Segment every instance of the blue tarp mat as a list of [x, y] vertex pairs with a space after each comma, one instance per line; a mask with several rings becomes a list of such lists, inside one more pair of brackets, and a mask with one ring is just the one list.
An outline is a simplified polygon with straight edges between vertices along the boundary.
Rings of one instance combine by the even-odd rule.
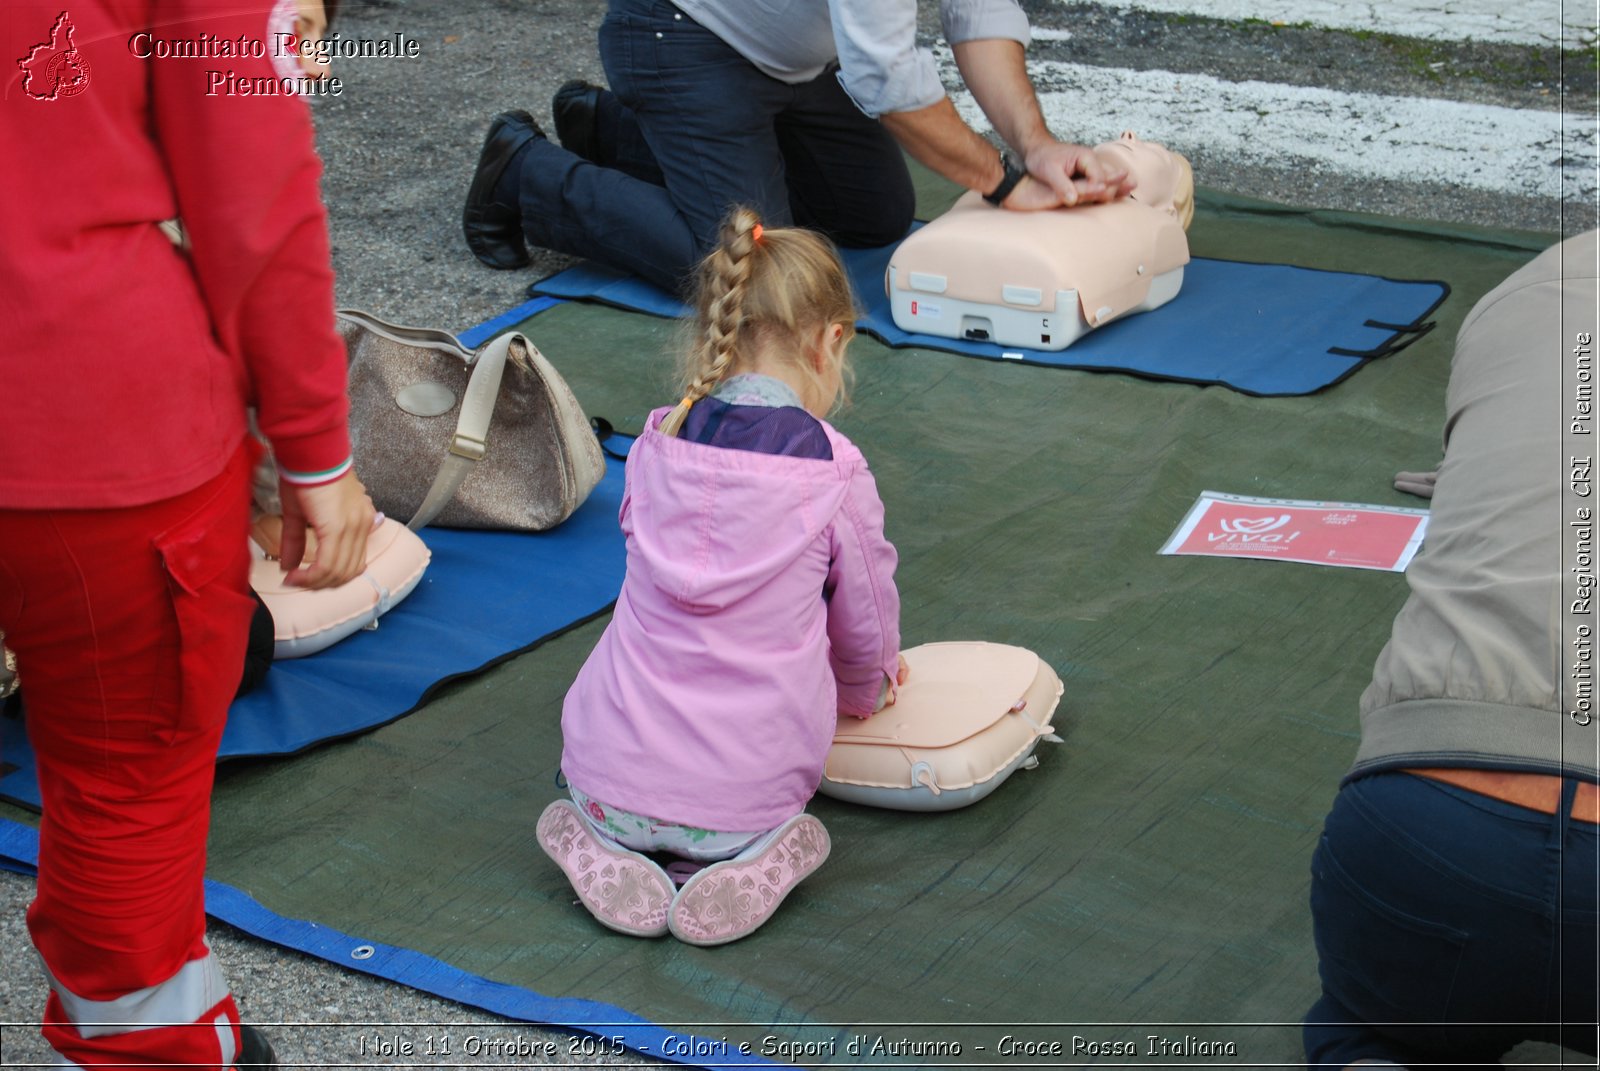
[[[892, 346], [937, 349], [977, 357], [1075, 369], [1122, 372], [1153, 378], [1227, 387], [1254, 396], [1292, 396], [1313, 393], [1350, 375], [1369, 360], [1393, 353], [1432, 327], [1425, 320], [1450, 292], [1446, 283], [1431, 281], [1400, 281], [1369, 275], [1269, 264], [1196, 258], [1186, 267], [1181, 294], [1160, 309], [1112, 322], [1058, 352], [1031, 350], [907, 333], [894, 324], [882, 281], [895, 246], [840, 251], [865, 311], [857, 327]], [[595, 301], [669, 318], [684, 314], [681, 302], [645, 281], [587, 262], [532, 284], [529, 295]]]
[[[626, 555], [617, 519], [623, 487], [622, 462], [608, 460], [606, 476], [579, 510], [561, 526], [540, 534], [424, 528], [420, 534], [434, 555], [424, 578], [409, 597], [383, 617], [377, 630], [360, 632], [312, 657], [274, 663], [262, 687], [232, 705], [218, 758], [293, 754], [324, 741], [367, 731], [416, 710], [443, 682], [487, 668], [609, 608], [620, 589]], [[20, 719], [6, 718], [0, 726], [0, 751], [8, 770], [0, 782], [0, 796], [33, 809], [41, 804], [30, 751]]]
[[[255, 937], [359, 972], [401, 984], [521, 1022], [546, 1024], [617, 1040], [631, 1050], [672, 1061], [689, 1052], [726, 1058], [728, 1062], [695, 1062], [708, 1071], [757, 1066], [773, 1066], [771, 1062], [723, 1040], [670, 1031], [611, 1004], [586, 999], [549, 997], [525, 988], [492, 981], [415, 951], [353, 936], [316, 923], [276, 914], [236, 887], [209, 879], [205, 880], [206, 913]], [[8, 819], [0, 819], [0, 867], [30, 875], [36, 874], [39, 846], [38, 831]]]

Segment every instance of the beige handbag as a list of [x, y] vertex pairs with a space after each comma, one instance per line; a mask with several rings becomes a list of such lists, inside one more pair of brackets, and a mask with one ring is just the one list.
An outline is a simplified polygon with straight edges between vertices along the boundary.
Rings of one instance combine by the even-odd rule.
[[432, 522], [449, 527], [544, 531], [572, 515], [602, 478], [604, 461], [599, 443], [569, 386], [537, 348], [520, 333], [502, 334], [474, 352], [444, 331], [396, 326], [358, 310], [339, 311], [339, 328], [349, 353], [350, 428], [355, 467], [378, 509], [418, 529]]

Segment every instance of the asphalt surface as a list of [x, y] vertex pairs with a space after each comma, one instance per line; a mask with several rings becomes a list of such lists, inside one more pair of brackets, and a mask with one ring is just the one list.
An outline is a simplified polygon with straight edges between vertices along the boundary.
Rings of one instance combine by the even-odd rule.
[[[526, 270], [502, 273], [479, 267], [459, 235], [461, 203], [489, 116], [513, 106], [544, 116], [554, 89], [573, 76], [604, 81], [593, 39], [604, 5], [598, 0], [369, 0], [346, 5], [337, 28], [346, 37], [379, 37], [401, 31], [422, 44], [416, 60], [340, 60], [343, 95], [315, 101], [341, 304], [358, 305], [398, 322], [464, 329], [516, 305], [529, 282], [569, 262], [542, 252]], [[1058, 32], [1035, 45], [1035, 55], [1074, 63], [1202, 74], [1233, 81], [1255, 80], [1538, 110], [1566, 110], [1576, 123], [1595, 123], [1595, 61], [1542, 45], [1477, 44], [1147, 13], [1097, 5], [1023, 0], [1036, 26]], [[213, 925], [212, 938], [248, 1021], [289, 1024], [270, 1028], [284, 1066], [372, 1066], [379, 1063], [438, 1063], [421, 1052], [409, 1059], [362, 1058], [360, 1037], [387, 1032], [335, 1023], [404, 1023], [411, 1038], [427, 1034], [417, 1024], [445, 1024], [486, 1037], [495, 1021], [480, 1012], [328, 965]], [[1594, 197], [1567, 201], [1401, 182], [1374, 183], [1339, 169], [1252, 158], [1247, 146], [1184, 145], [1202, 185], [1287, 203], [1573, 234], [1596, 224]], [[32, 892], [32, 880], [5, 873], [0, 884], [0, 1023], [37, 1024], [45, 989], [21, 919]], [[51, 1061], [34, 1025], [21, 1025], [0, 1032], [0, 1064], [21, 1067]], [[473, 1061], [473, 1066], [519, 1063], [596, 1065], [582, 1057]], [[499, 1027], [502, 1039], [542, 1037], [532, 1028]], [[1433, 23], [1449, 24], [1449, 3], [1439, 0]], [[923, 12], [930, 41], [937, 25]], [[547, 1035], [564, 1049], [567, 1034]]]

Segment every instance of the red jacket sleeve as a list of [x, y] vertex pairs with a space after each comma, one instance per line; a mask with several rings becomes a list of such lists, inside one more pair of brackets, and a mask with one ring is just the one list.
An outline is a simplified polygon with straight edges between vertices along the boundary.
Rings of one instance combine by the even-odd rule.
[[345, 350], [335, 329], [330, 251], [309, 107], [303, 98], [282, 92], [292, 59], [272, 59], [284, 49], [269, 25], [269, 5], [223, 0], [165, 0], [157, 6], [161, 36], [262, 42], [263, 56], [156, 60], [149, 64], [155, 134], [170, 169], [179, 212], [189, 235], [193, 268], [219, 345], [243, 361], [259, 423], [284, 469], [307, 474], [335, 469], [349, 457]]

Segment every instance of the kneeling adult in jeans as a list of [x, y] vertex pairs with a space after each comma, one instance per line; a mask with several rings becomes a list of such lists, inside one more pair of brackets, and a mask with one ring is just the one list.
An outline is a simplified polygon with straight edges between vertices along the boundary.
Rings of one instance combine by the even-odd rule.
[[1595, 616], [1571, 612], [1576, 563], [1592, 577], [1594, 568], [1575, 555], [1578, 511], [1562, 498], [1572, 476], [1566, 433], [1581, 354], [1597, 337], [1596, 232], [1589, 232], [1546, 252], [1479, 301], [1460, 330], [1447, 395], [1446, 447], [1435, 490], [1425, 547], [1406, 573], [1411, 590], [1361, 702], [1362, 741], [1313, 858], [1312, 906], [1323, 991], [1303, 1029], [1311, 1063], [1494, 1064], [1514, 1045], [1531, 1038], [1596, 1053], [1596, 883], [1600, 720], [1584, 724], [1571, 639]]
[[611, 0], [598, 36], [610, 91], [573, 82], [556, 95], [554, 111], [562, 146], [551, 143], [526, 111], [504, 112], [493, 121], [468, 195], [463, 226], [472, 252], [492, 268], [517, 268], [529, 263], [525, 243], [592, 258], [676, 291], [709, 248], [730, 206], [748, 205], [771, 227], [797, 225], [821, 231], [843, 246], [878, 246], [900, 240], [912, 223], [915, 196], [901, 148], [940, 174], [1013, 210], [1039, 209], [1119, 197], [1133, 187], [1124, 170], [1084, 146], [1057, 141], [1045, 124], [1023, 60], [1029, 22], [1014, 0], [941, 0], [941, 22], [963, 76], [986, 115], [1020, 159], [1006, 160], [964, 122], [944, 92], [931, 53], [917, 47], [915, 0], [831, 0], [781, 6], [716, 0]]

